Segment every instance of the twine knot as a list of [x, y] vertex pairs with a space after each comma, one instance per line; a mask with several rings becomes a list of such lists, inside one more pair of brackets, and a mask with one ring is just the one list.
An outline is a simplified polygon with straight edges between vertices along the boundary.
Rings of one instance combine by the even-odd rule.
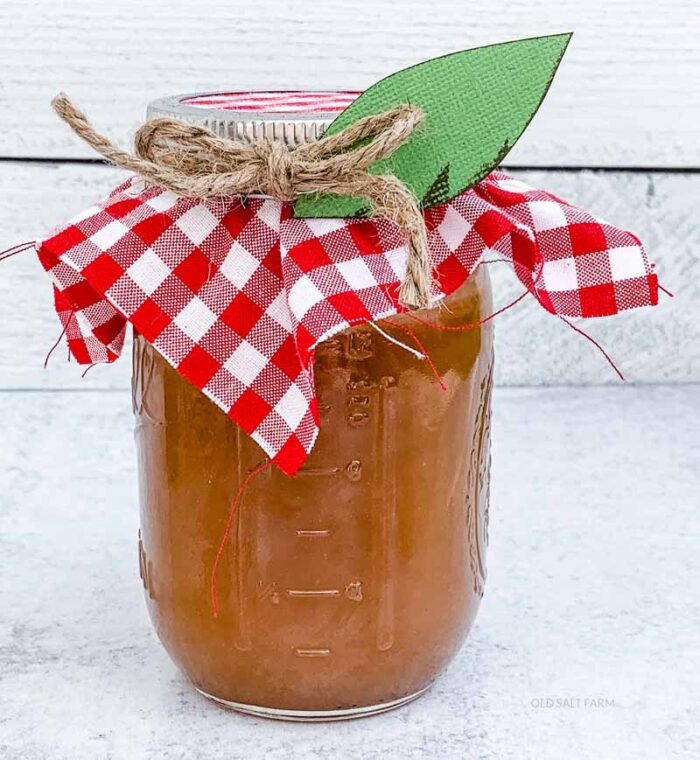
[[296, 195], [296, 184], [297, 180], [293, 155], [286, 145], [279, 142], [270, 141], [259, 143], [256, 147], [256, 153], [260, 158], [263, 165], [262, 174], [266, 178], [269, 189], [269, 195], [283, 201], [292, 201]]
[[432, 278], [425, 224], [418, 201], [412, 191], [394, 175], [374, 175], [367, 170], [373, 163], [390, 155], [407, 140], [424, 117], [419, 107], [402, 104], [385, 112], [364, 117], [336, 134], [325, 136], [316, 141], [291, 147], [281, 142], [268, 140], [245, 142], [220, 138], [207, 128], [163, 117], [148, 120], [136, 131], [133, 154], [119, 148], [93, 128], [85, 116], [62, 92], [51, 101], [55, 112], [80, 137], [112, 164], [140, 175], [152, 183], [185, 197], [205, 198], [259, 193], [287, 202], [307, 193], [334, 193], [366, 198], [375, 213], [392, 219], [406, 234], [409, 246], [406, 274], [399, 292], [399, 302], [406, 307], [421, 308], [430, 305]]

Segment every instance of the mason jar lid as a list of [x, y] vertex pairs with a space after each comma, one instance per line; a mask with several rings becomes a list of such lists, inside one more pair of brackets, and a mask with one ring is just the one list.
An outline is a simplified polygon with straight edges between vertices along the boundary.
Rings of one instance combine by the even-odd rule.
[[233, 140], [254, 141], [266, 138], [293, 146], [318, 139], [333, 120], [360, 95], [360, 91], [263, 91], [249, 90], [186, 94], [158, 99], [148, 104], [147, 113], [148, 118], [165, 116], [207, 127], [219, 136]]

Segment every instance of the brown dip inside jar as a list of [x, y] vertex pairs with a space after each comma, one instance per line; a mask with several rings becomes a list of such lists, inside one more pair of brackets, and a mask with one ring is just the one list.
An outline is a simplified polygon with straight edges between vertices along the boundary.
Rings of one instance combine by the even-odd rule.
[[[430, 363], [395, 345], [369, 325], [351, 328], [317, 346], [315, 374], [322, 429], [311, 455], [293, 479], [271, 467], [260, 473], [248, 486], [217, 573], [220, 614], [214, 619], [210, 605], [210, 574], [232, 500], [247, 473], [266, 460], [259, 447], [199, 391], [177, 374], [142, 336], [135, 337], [133, 385], [141, 496], [140, 562], [151, 618], [168, 653], [201, 692], [234, 707], [270, 716], [314, 720], [367, 714], [406, 702], [425, 690], [456, 653], [474, 618], [483, 589], [488, 499], [490, 403], [492, 368], [492, 324], [462, 330], [440, 330], [402, 314], [378, 326], [406, 345], [414, 345], [398, 325], [409, 327], [425, 349], [447, 390], [442, 390]], [[417, 313], [419, 317], [447, 328], [476, 323], [490, 313], [491, 299], [486, 267], [481, 267], [438, 308]]]

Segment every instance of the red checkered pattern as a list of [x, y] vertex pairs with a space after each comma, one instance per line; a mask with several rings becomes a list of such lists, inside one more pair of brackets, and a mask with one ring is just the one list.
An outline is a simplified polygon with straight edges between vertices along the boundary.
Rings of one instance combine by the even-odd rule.
[[[320, 342], [351, 325], [379, 319], [401, 311], [397, 298], [408, 254], [402, 231], [388, 219], [294, 219], [291, 206], [268, 198], [195, 200], [182, 198], [134, 179], [119, 186], [107, 199], [81, 213], [39, 246], [39, 258], [55, 284], [55, 306], [65, 329], [71, 352], [80, 363], [113, 362], [122, 349], [127, 321], [143, 334], [178, 372], [198, 388], [252, 436], [285, 473], [294, 474], [313, 447], [319, 424], [312, 371], [313, 351]], [[602, 316], [657, 302], [657, 279], [638, 239], [550, 195], [497, 171], [460, 196], [425, 212], [436, 282], [434, 294], [437, 299], [459, 288], [486, 253], [510, 259], [518, 276], [549, 312], [574, 317]]]

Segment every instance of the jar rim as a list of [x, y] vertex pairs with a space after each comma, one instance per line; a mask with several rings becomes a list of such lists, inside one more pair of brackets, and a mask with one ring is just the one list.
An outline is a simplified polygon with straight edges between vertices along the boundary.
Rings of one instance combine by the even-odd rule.
[[147, 118], [168, 117], [207, 127], [220, 136], [235, 140], [254, 141], [261, 139], [269, 139], [295, 145], [318, 139], [333, 120], [360, 95], [360, 91], [343, 89], [333, 90], [296, 89], [292, 90], [225, 90], [206, 92], [188, 93], [157, 99], [148, 104]]

